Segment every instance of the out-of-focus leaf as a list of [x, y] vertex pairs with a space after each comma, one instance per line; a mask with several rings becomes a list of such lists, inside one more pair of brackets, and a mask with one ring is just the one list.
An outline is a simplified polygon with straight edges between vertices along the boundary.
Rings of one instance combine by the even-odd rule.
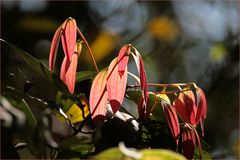
[[81, 153], [83, 156], [83, 154], [87, 154], [93, 152], [94, 152], [95, 149], [93, 143], [89, 141], [89, 138], [81, 137], [83, 138], [73, 137], [68, 137], [70, 138], [66, 138], [59, 143], [61, 149], [66, 150], [70, 150], [72, 151]]
[[79, 71], [81, 72], [77, 72], [76, 75], [76, 83], [79, 82], [89, 79], [93, 79], [96, 75], [96, 72], [94, 71]]
[[108, 149], [100, 153], [94, 157], [94, 160], [127, 160], [127, 157], [118, 149], [120, 148], [111, 148], [109, 149]]
[[140, 153], [143, 153], [143, 158], [140, 160], [185, 160], [186, 158], [182, 156], [183, 155], [177, 153], [170, 150], [160, 149], [145, 149], [140, 151], [142, 152]]
[[26, 52], [20, 49], [14, 45], [2, 39], [0, 39], [1, 43], [1, 45], [6, 45], [7, 48], [13, 51], [14, 52], [4, 53], [5, 54], [11, 54], [11, 57], [16, 59], [17, 60], [22, 62], [22, 63], [27, 65], [36, 72], [36, 75], [43, 77], [53, 84], [53, 86], [54, 86], [61, 90], [64, 94], [68, 95], [70, 94], [65, 84], [59, 79], [57, 75], [53, 73], [39, 61], [30, 55]]
[[8, 97], [8, 99], [13, 106], [14, 106], [23, 112], [24, 112], [25, 115], [28, 123], [31, 128], [31, 130], [33, 130], [37, 128], [37, 122], [35, 117], [32, 112], [30, 108], [24, 99], [20, 98], [18, 99], [17, 97], [11, 98]]
[[108, 77], [107, 82], [107, 86], [108, 98], [114, 114], [118, 111], [122, 104], [125, 94], [126, 87], [127, 81], [127, 72], [124, 72], [122, 76], [119, 75], [118, 72], [117, 58], [116, 58], [110, 63], [107, 74]]

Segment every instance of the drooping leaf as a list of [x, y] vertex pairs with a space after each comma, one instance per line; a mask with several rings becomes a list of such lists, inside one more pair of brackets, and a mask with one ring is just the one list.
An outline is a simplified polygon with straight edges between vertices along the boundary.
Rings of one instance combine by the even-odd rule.
[[173, 137], [175, 139], [176, 143], [177, 145], [178, 143], [180, 134], [180, 130], [179, 123], [176, 111], [174, 107], [170, 104], [165, 102], [166, 101], [161, 101], [162, 106], [165, 113], [168, 124]]
[[76, 72], [76, 83], [79, 82], [89, 79], [93, 79], [96, 75], [96, 72], [94, 71], [79, 71], [81, 72]]
[[96, 124], [100, 124], [103, 122], [105, 115], [106, 111], [107, 99], [108, 98], [106, 89], [107, 77], [107, 71], [106, 69], [97, 74], [92, 84], [90, 94], [90, 99], [89, 99], [91, 115]]
[[75, 86], [76, 73], [78, 61], [78, 56], [77, 54], [73, 54], [71, 58], [70, 66], [69, 67], [66, 73], [66, 80], [68, 88], [70, 92], [71, 93], [73, 94]]
[[184, 121], [185, 122], [189, 123], [193, 125], [195, 125], [196, 111], [197, 108], [195, 103], [195, 99], [194, 95], [192, 91], [188, 90], [188, 91], [181, 92], [178, 97], [174, 103], [174, 107]]
[[188, 159], [192, 159], [194, 154], [195, 144], [195, 135], [194, 131], [190, 128], [188, 127], [184, 127], [184, 129], [182, 135], [182, 141], [183, 151], [183, 155]]
[[59, 44], [60, 38], [62, 31], [62, 27], [60, 26], [55, 33], [53, 38], [52, 40], [49, 56], [49, 68], [52, 72], [53, 71], [55, 64], [57, 53]]
[[69, 93], [67, 88], [64, 84], [58, 77], [55, 73], [52, 72], [39, 61], [26, 52], [20, 49], [14, 45], [2, 39], [0, 39], [1, 45], [11, 50], [9, 52], [5, 53], [7, 50], [4, 50], [4, 54], [7, 54], [13, 58], [12, 60], [20, 61], [22, 64], [26, 65], [30, 68], [35, 72], [35, 75], [37, 75], [40, 77], [42, 77], [49, 81], [49, 82], [53, 84], [53, 87], [56, 87], [61, 90], [64, 94], [68, 95]]
[[129, 59], [130, 49], [130, 45], [128, 44], [126, 45], [124, 45], [120, 50], [118, 56], [118, 64], [119, 62], [118, 67], [118, 71], [121, 78], [126, 70], [126, 67]]
[[[115, 112], [118, 111], [121, 106], [122, 103], [125, 95], [127, 79], [127, 72], [124, 72], [122, 76], [120, 78], [120, 75], [118, 73], [118, 60], [116, 57], [110, 64], [108, 69], [107, 76], [108, 77], [107, 82], [107, 86], [108, 98], [113, 111], [113, 113], [117, 113]], [[127, 69], [127, 66], [126, 67]]]
[[201, 88], [197, 88], [196, 94], [197, 104], [197, 109], [196, 120], [196, 124], [198, 124], [201, 118], [203, 121], [206, 117], [207, 111], [207, 103], [205, 95]]
[[144, 101], [143, 106], [144, 104], [145, 110], [145, 114], [148, 116], [150, 112], [149, 106], [147, 109], [148, 101], [148, 88], [147, 79], [145, 71], [144, 64], [142, 57], [139, 52], [138, 52], [136, 48], [134, 48], [135, 54], [136, 55], [132, 54], [136, 64], [137, 68], [140, 78], [140, 83], [143, 95]]
[[76, 41], [77, 33], [77, 27], [75, 19], [74, 19], [70, 17], [66, 20], [66, 24], [64, 28], [63, 27], [62, 40], [62, 44], [65, 55], [65, 57], [66, 55], [69, 61], [74, 53], [74, 49]]

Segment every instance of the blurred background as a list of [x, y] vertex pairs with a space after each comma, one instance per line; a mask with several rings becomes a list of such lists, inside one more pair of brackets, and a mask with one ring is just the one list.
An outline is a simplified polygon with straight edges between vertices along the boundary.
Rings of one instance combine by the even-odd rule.
[[[142, 55], [144, 59], [147, 75], [150, 82], [159, 83], [196, 82], [198, 86], [202, 88], [206, 94], [208, 105], [208, 111], [207, 118], [205, 122], [205, 136], [204, 140], [210, 145], [214, 158], [233, 158], [239, 154], [239, 146], [240, 142], [239, 135], [239, 2], [233, 0], [229, 1], [156, 1], [152, 2], [131, 0], [87, 1], [78, 1], [66, 2], [62, 1], [30, 0], [22, 0], [12, 1], [1, 0], [1, 38], [6, 40], [12, 43], [31, 54], [45, 64], [48, 65], [48, 54], [52, 38], [58, 26], [62, 24], [66, 18], [71, 17], [75, 18], [81, 30], [87, 39], [94, 54], [100, 69], [105, 68], [112, 58], [117, 56], [119, 49], [125, 44], [130, 43], [136, 47]], [[88, 54], [83, 51], [79, 64], [79, 70], [88, 69], [93, 69]], [[134, 73], [135, 68], [134, 62], [130, 60], [129, 69]], [[5, 64], [1, 60], [2, 68], [7, 67], [12, 64]]]

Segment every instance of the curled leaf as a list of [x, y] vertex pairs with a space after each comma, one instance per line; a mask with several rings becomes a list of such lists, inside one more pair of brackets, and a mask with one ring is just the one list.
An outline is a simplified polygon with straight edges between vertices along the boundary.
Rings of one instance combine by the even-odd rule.
[[141, 87], [144, 100], [145, 112], [146, 116], [148, 116], [150, 112], [150, 109], [147, 107], [148, 103], [148, 88], [147, 79], [145, 71], [144, 64], [142, 57], [139, 52], [138, 52], [136, 48], [134, 48], [135, 54], [135, 55], [132, 53], [134, 59], [136, 64], [137, 68], [140, 78], [140, 83]]
[[[107, 78], [108, 76], [107, 82], [107, 86], [108, 98], [114, 114], [118, 111], [121, 106], [121, 105], [123, 101], [126, 89], [127, 77], [127, 72], [124, 72], [122, 76], [120, 78], [120, 75], [118, 73], [118, 60], [116, 57], [110, 64], [107, 73]], [[127, 69], [127, 66], [126, 67]]]
[[74, 54], [74, 50], [76, 41], [77, 31], [77, 27], [75, 19], [74, 19], [70, 17], [66, 20], [66, 24], [64, 28], [63, 29], [62, 40], [62, 44], [65, 55], [70, 60], [72, 55]]
[[60, 26], [55, 33], [53, 38], [52, 41], [50, 49], [49, 58], [49, 68], [52, 72], [53, 71], [56, 59], [56, 57], [58, 49], [60, 38], [61, 32], [62, 34], [62, 30], [61, 26]]
[[93, 82], [92, 85], [90, 93], [90, 97], [89, 101], [90, 105], [90, 109], [92, 118], [96, 124], [101, 124], [103, 121], [105, 117], [107, 101], [107, 93], [106, 89], [107, 77], [107, 70], [104, 70], [99, 73], [98, 73]]
[[175, 108], [171, 105], [165, 102], [166, 101], [161, 101], [161, 104], [163, 108], [164, 113], [165, 113], [168, 124], [173, 137], [175, 139], [176, 143], [177, 145], [178, 143], [180, 132], [179, 122], [178, 119], [177, 114]]
[[126, 70], [126, 67], [129, 59], [130, 49], [130, 45], [128, 44], [126, 45], [124, 45], [120, 50], [118, 56], [118, 71], [121, 78]]

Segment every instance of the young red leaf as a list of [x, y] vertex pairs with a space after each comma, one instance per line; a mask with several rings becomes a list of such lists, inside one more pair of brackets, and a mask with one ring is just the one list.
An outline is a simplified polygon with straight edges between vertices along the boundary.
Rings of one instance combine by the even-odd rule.
[[66, 73], [66, 83], [71, 94], [74, 92], [75, 84], [76, 74], [78, 61], [78, 57], [77, 53], [72, 55], [70, 64], [68, 69]]
[[65, 56], [62, 63], [61, 68], [60, 75], [60, 79], [66, 84], [67, 84], [66, 79], [66, 73], [68, 69], [70, 64], [70, 60], [68, 60], [66, 56]]
[[70, 60], [72, 55], [74, 54], [74, 49], [76, 41], [77, 31], [77, 27], [75, 19], [74, 19], [70, 17], [66, 20], [66, 24], [64, 28], [63, 29], [62, 40], [62, 44], [65, 55]]
[[91, 88], [89, 101], [90, 105], [91, 116], [95, 123], [98, 125], [102, 124], [103, 121], [105, 117], [106, 111], [107, 100], [108, 98], [106, 89], [107, 75], [107, 70], [103, 70], [96, 76], [92, 84]]
[[183, 155], [188, 159], [193, 159], [195, 147], [195, 134], [193, 130], [189, 127], [188, 126], [184, 126], [184, 129], [182, 135], [182, 139]]
[[[118, 73], [118, 60], [116, 57], [110, 64], [108, 69], [107, 76], [108, 77], [107, 82], [107, 86], [108, 98], [114, 114], [118, 111], [121, 106], [121, 105], [123, 101], [126, 89], [127, 79], [127, 72], [124, 72], [122, 76], [120, 78], [120, 75]], [[126, 69], [127, 71], [127, 67], [126, 65]]]
[[145, 114], [148, 116], [150, 112], [150, 109], [149, 111], [147, 106], [148, 104], [148, 88], [147, 79], [146, 75], [143, 61], [142, 57], [139, 52], [138, 52], [136, 48], [134, 48], [135, 54], [137, 55], [132, 54], [136, 64], [137, 68], [140, 78], [140, 83], [144, 99], [144, 103], [143, 101], [145, 108]]
[[60, 38], [61, 32], [62, 34], [62, 30], [61, 26], [60, 26], [55, 33], [53, 38], [52, 41], [50, 49], [49, 58], [49, 68], [52, 72], [53, 71], [56, 59], [56, 57], [58, 49]]
[[175, 101], [174, 103], [174, 107], [184, 121], [185, 122], [189, 123], [193, 125], [195, 125], [196, 111], [197, 108], [196, 107], [194, 95], [192, 91], [183, 91], [185, 92], [181, 92], [178, 97]]
[[129, 59], [130, 49], [130, 45], [128, 44], [126, 45], [124, 45], [120, 50], [118, 56], [118, 70], [120, 77], [122, 77], [126, 69], [127, 64]]
[[204, 94], [204, 93], [201, 88], [197, 88], [196, 94], [197, 104], [197, 109], [196, 120], [196, 124], [198, 124], [201, 118], [203, 121], [206, 117], [207, 109], [207, 103], [206, 98]]
[[177, 145], [178, 143], [180, 132], [180, 130], [179, 123], [176, 111], [174, 107], [164, 101], [161, 101], [161, 104], [163, 108], [164, 113], [165, 113], [168, 124], [173, 137], [175, 139], [176, 143]]

